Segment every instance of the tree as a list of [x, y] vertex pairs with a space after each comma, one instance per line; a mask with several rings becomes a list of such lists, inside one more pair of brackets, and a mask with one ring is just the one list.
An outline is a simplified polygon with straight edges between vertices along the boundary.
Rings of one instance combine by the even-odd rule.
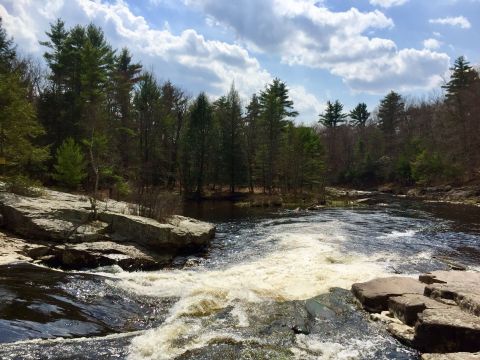
[[229, 184], [230, 192], [234, 193], [236, 184], [240, 183], [240, 178], [243, 166], [243, 146], [242, 139], [243, 129], [241, 107], [239, 95], [232, 83], [229, 93], [225, 97], [221, 97], [215, 104], [217, 116], [219, 121], [221, 137], [222, 138], [220, 151], [222, 156], [221, 158], [223, 165], [222, 167], [225, 171], [227, 175], [226, 182]]
[[293, 110], [293, 101], [289, 99], [288, 89], [285, 83], [277, 78], [261, 92], [259, 101], [260, 107], [260, 130], [264, 136], [260, 141], [260, 145], [258, 154], [259, 158], [259, 164], [261, 167], [261, 175], [264, 191], [272, 192], [275, 186], [277, 179], [278, 155], [282, 140], [282, 133], [286, 126], [289, 118], [295, 118], [299, 113]]
[[74, 189], [87, 177], [85, 158], [79, 145], [71, 138], [67, 138], [57, 150], [56, 155], [56, 164], [53, 166], [56, 172], [53, 176], [59, 183], [69, 188]]
[[364, 103], [360, 103], [349, 113], [350, 117], [353, 121], [354, 126], [362, 128], [364, 128], [370, 116], [370, 114], [367, 109], [367, 105]]
[[132, 56], [127, 48], [123, 48], [118, 56], [114, 56], [114, 61], [109, 88], [109, 96], [107, 100], [109, 103], [109, 110], [110, 114], [109, 119], [113, 129], [115, 129], [115, 145], [118, 150], [120, 161], [126, 177], [130, 176], [134, 160], [135, 148], [135, 139], [136, 135], [133, 116], [133, 110], [132, 95], [134, 87], [141, 79], [140, 75], [142, 68], [141, 64], [132, 62]]
[[405, 104], [401, 95], [393, 91], [392, 91], [381, 100], [380, 106], [378, 112], [379, 125], [381, 129], [387, 137], [393, 136], [398, 125], [404, 115], [405, 109]]
[[2, 167], [18, 174], [21, 172], [25, 173], [32, 172], [39, 169], [44, 161], [48, 159], [48, 148], [38, 146], [34, 143], [38, 138], [44, 134], [44, 130], [37, 121], [34, 106], [29, 100], [27, 87], [22, 80], [22, 74], [19, 69], [15, 69], [13, 65], [17, 60], [13, 40], [7, 39], [7, 35], [0, 22], [0, 155]]
[[462, 55], [455, 62], [453, 66], [450, 70], [452, 71], [450, 81], [442, 87], [446, 90], [446, 102], [449, 112], [449, 117], [452, 122], [454, 127], [459, 129], [454, 132], [461, 134], [459, 138], [456, 142], [461, 144], [459, 153], [461, 153], [461, 162], [471, 171], [473, 171], [474, 163], [474, 159], [477, 155], [471, 151], [478, 143], [478, 130], [480, 130], [479, 122], [473, 114], [471, 110], [478, 106], [478, 97], [480, 96], [479, 87], [480, 82], [479, 75], [469, 64]]
[[5, 29], [3, 27], [2, 23], [2, 19], [0, 16], [0, 72], [6, 72], [12, 68], [13, 63], [16, 58], [16, 52], [14, 44], [13, 39], [9, 39]]
[[458, 98], [467, 88], [471, 86], [475, 79], [478, 75], [462, 55], [456, 59], [452, 68], [450, 68], [451, 72], [452, 72], [450, 80], [447, 84], [441, 87], [446, 90], [447, 101], [453, 101], [458, 100]]
[[250, 192], [253, 193], [254, 191], [254, 183], [255, 177], [254, 173], [256, 162], [255, 162], [258, 144], [260, 137], [258, 133], [261, 110], [260, 106], [259, 99], [256, 94], [253, 94], [249, 103], [246, 110], [246, 115], [244, 119], [245, 125], [244, 124], [245, 134], [245, 142], [246, 146], [245, 148], [247, 161], [248, 179], [248, 184]]
[[182, 142], [184, 146], [183, 153], [183, 167], [182, 171], [184, 176], [183, 186], [188, 193], [194, 191], [195, 197], [200, 198], [203, 193], [203, 189], [205, 177], [209, 144], [213, 139], [210, 138], [213, 125], [213, 120], [212, 107], [205, 93], [201, 92], [198, 96], [190, 108], [190, 114], [184, 137]]
[[344, 122], [347, 115], [343, 113], [343, 105], [337, 100], [333, 103], [329, 101], [327, 103], [325, 112], [322, 114], [320, 114], [320, 120], [319, 122], [323, 125], [328, 128], [335, 128], [339, 125]]

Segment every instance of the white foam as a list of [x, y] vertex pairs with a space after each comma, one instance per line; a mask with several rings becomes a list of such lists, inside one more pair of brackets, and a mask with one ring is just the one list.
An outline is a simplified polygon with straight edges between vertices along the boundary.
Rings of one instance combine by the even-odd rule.
[[[131, 359], [162, 359], [177, 356], [188, 349], [200, 347], [211, 341], [213, 334], [202, 332], [198, 320], [230, 305], [245, 302], [300, 300], [309, 298], [328, 291], [332, 287], [349, 288], [353, 282], [364, 281], [385, 274], [384, 268], [368, 257], [348, 256], [338, 251], [334, 243], [326, 243], [328, 238], [312, 231], [301, 233], [295, 228], [295, 232], [282, 232], [277, 238], [276, 249], [262, 257], [236, 264], [224, 269], [210, 270], [202, 268], [195, 270], [168, 270], [152, 272], [120, 273], [114, 275], [121, 280], [116, 285], [139, 294], [160, 297], [177, 297], [181, 299], [172, 307], [164, 324], [158, 328], [134, 339], [131, 350]], [[239, 327], [248, 325], [248, 320], [239, 307], [236, 311]], [[338, 242], [342, 238], [337, 236], [333, 242]], [[182, 343], [178, 344], [178, 339], [182, 339]]]
[[390, 238], [392, 239], [406, 237], [412, 237], [418, 232], [415, 230], [413, 230], [409, 229], [411, 230], [399, 231], [392, 231], [391, 233], [384, 235], [380, 236], [380, 238]]

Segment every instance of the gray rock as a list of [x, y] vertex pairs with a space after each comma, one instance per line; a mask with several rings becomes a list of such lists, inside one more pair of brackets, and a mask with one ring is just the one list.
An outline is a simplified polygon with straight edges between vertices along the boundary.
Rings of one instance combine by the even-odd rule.
[[419, 277], [422, 282], [428, 284], [425, 289], [425, 295], [440, 301], [452, 301], [459, 305], [461, 309], [477, 316], [480, 316], [480, 273], [473, 272], [453, 271], [436, 271], [431, 273], [422, 275]]
[[91, 206], [88, 198], [76, 195], [47, 190], [39, 197], [34, 198], [16, 195], [11, 193], [0, 193], [0, 213], [3, 217], [5, 228], [26, 238], [56, 244], [87, 242], [110, 241], [117, 243], [133, 243], [158, 253], [171, 255], [196, 249], [206, 246], [215, 233], [215, 227], [211, 224], [180, 216], [172, 216], [162, 223], [155, 220], [131, 214], [132, 204], [110, 201], [106, 202], [98, 201], [98, 221], [91, 221]]
[[415, 326], [415, 347], [426, 352], [476, 352], [480, 351], [480, 318], [469, 314], [461, 310], [457, 307], [450, 307], [446, 309], [426, 309], [419, 316], [418, 322]]
[[405, 294], [401, 296], [391, 297], [388, 302], [388, 307], [390, 312], [404, 323], [410, 326], [414, 326], [418, 318], [418, 314], [422, 312], [426, 309], [441, 309], [448, 308], [449, 306], [422, 295], [416, 294]]
[[352, 292], [360, 302], [365, 310], [372, 312], [380, 312], [388, 309], [388, 301], [390, 297], [406, 294], [423, 294], [425, 285], [415, 279], [408, 277], [389, 277], [385, 278], [379, 278], [363, 283], [357, 283], [352, 285]]
[[158, 256], [149, 253], [144, 249], [135, 244], [119, 244], [108, 241], [97, 242], [81, 243], [37, 247], [27, 252], [28, 255], [37, 262], [50, 266], [70, 270], [77, 270], [87, 268], [92, 268], [102, 266], [117, 265], [126, 270], [150, 270], [157, 269], [171, 258]]
[[387, 331], [393, 336], [403, 343], [409, 346], [413, 346], [415, 340], [414, 339], [415, 334], [414, 332], [414, 328], [404, 324], [399, 324], [394, 322], [387, 324]]

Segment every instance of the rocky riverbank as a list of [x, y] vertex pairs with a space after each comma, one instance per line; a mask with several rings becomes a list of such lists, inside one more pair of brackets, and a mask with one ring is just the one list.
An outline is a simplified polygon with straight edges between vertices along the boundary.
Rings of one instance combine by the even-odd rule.
[[357, 283], [352, 286], [352, 291], [364, 309], [372, 313], [371, 319], [385, 322], [388, 331], [402, 342], [423, 352], [423, 359], [480, 359], [480, 273], [463, 271], [436, 271], [431, 273], [420, 275], [418, 279], [407, 277], [396, 277], [380, 278], [364, 283]]
[[215, 227], [211, 224], [178, 215], [169, 217], [163, 222], [135, 215], [135, 207], [131, 204], [109, 200], [97, 202], [97, 215], [94, 219], [91, 203], [87, 197], [50, 190], [42, 190], [41, 195], [36, 197], [23, 196], [7, 192], [0, 192], [0, 212], [3, 231], [0, 235], [0, 243], [2, 247], [0, 262], [4, 264], [13, 261], [31, 261], [68, 269], [80, 269], [111, 265], [117, 265], [128, 270], [159, 268], [169, 263], [175, 255], [197, 251], [208, 245], [210, 239], [214, 237]]

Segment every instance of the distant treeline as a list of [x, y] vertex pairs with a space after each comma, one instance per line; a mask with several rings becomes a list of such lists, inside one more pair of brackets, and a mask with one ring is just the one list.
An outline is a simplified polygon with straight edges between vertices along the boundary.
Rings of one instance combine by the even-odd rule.
[[446, 97], [428, 101], [407, 103], [399, 94], [392, 92], [385, 97], [374, 115], [370, 114], [365, 104], [360, 104], [347, 115], [339, 101], [329, 102], [317, 125], [312, 127], [297, 125], [293, 121], [297, 115], [286, 84], [276, 78], [243, 106], [233, 84], [227, 94], [213, 101], [203, 93], [194, 98], [170, 82], [159, 83], [153, 74], [143, 70], [142, 65], [134, 62], [128, 49], [115, 50], [109, 44], [101, 28], [92, 25], [67, 28], [60, 19], [47, 31], [48, 41], [40, 43], [45, 47], [44, 58], [49, 69], [43, 69], [37, 60], [18, 57], [15, 45], [0, 24], [0, 164], [2, 175], [36, 179], [46, 184], [97, 192], [99, 188], [109, 189], [119, 196], [134, 193], [144, 196], [155, 190], [181, 190], [184, 195], [201, 197], [205, 192], [241, 190], [288, 193], [319, 192], [327, 181], [367, 185], [387, 181], [396, 181], [409, 184], [474, 176], [480, 164], [479, 106], [480, 84], [478, 73], [461, 57], [455, 62], [452, 79], [445, 85]]

